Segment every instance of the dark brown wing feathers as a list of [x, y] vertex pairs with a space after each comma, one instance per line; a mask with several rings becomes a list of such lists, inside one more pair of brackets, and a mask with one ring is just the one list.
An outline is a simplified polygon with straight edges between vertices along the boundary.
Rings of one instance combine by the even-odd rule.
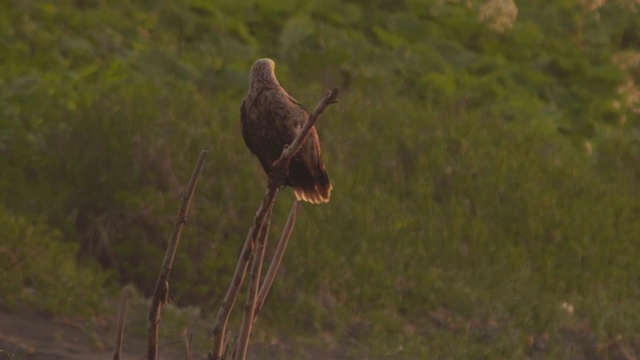
[[[258, 158], [267, 175], [271, 170], [271, 166], [280, 156], [285, 145], [290, 144], [294, 139], [302, 125], [306, 122], [308, 116], [306, 112], [295, 99], [288, 95], [278, 82], [273, 71], [274, 65], [270, 59], [260, 59], [254, 65], [251, 71], [249, 92], [242, 103], [240, 111], [243, 137], [247, 146]], [[291, 161], [288, 175], [284, 180], [284, 185], [292, 187], [298, 199], [314, 203], [328, 202], [330, 197], [331, 185], [322, 160], [320, 144], [316, 129], [312, 128], [300, 150]]]

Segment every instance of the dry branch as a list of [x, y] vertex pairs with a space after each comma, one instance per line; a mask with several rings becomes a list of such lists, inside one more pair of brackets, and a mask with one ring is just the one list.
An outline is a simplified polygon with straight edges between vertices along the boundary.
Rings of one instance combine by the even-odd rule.
[[249, 261], [252, 256], [254, 246], [261, 230], [265, 225], [264, 219], [270, 214], [276, 194], [279, 188], [277, 187], [268, 190], [258, 211], [255, 216], [253, 225], [251, 228], [243, 246], [231, 283], [224, 298], [220, 309], [218, 313], [214, 327], [212, 341], [212, 348], [207, 359], [212, 360], [219, 360], [223, 359], [224, 339], [227, 325], [230, 313], [235, 303], [236, 298], [245, 276]]
[[185, 345], [186, 349], [186, 360], [191, 360], [192, 356], [192, 337], [194, 337], [190, 334], [185, 333], [184, 336]]
[[270, 174], [270, 186], [280, 186], [284, 178], [287, 174], [290, 161], [293, 157], [300, 149], [308, 133], [327, 106], [337, 102], [339, 91], [339, 87], [334, 87], [331, 91], [326, 94], [324, 98], [320, 101], [311, 114], [292, 143], [284, 148], [280, 158], [274, 162], [272, 174]]
[[259, 292], [253, 321], [257, 318], [257, 315], [264, 303], [275, 278], [275, 276], [280, 265], [296, 220], [297, 214], [298, 201], [294, 200], [286, 223], [275, 251], [267, 273], [265, 276]]
[[264, 221], [262, 229], [255, 243], [257, 244], [256, 251], [254, 254], [247, 297], [245, 307], [245, 312], [238, 338], [234, 359], [241, 360], [245, 358], [249, 340], [249, 336], [252, 329], [254, 315], [256, 307], [258, 290], [260, 286], [261, 271], [264, 257], [270, 224], [271, 209]]
[[224, 339], [230, 312], [235, 302], [240, 287], [245, 277], [249, 259], [251, 258], [258, 233], [262, 227], [267, 216], [271, 211], [276, 196], [288, 171], [289, 164], [294, 155], [299, 151], [308, 133], [327, 106], [336, 102], [340, 88], [334, 87], [318, 104], [292, 143], [284, 148], [280, 158], [274, 163], [269, 177], [268, 188], [244, 244], [239, 261], [236, 267], [232, 281], [223, 301], [215, 322], [212, 339], [211, 351], [208, 356], [208, 360], [223, 360]]
[[188, 212], [197, 182], [203, 169], [207, 153], [207, 150], [202, 150], [187, 187], [182, 196], [182, 202], [176, 217], [160, 273], [155, 288], [149, 316], [148, 333], [148, 343], [147, 358], [150, 360], [157, 360], [158, 342], [158, 327], [160, 320], [160, 313], [162, 305], [166, 300], [168, 296], [168, 280], [176, 253], [179, 242], [181, 232], [186, 222]]
[[129, 300], [131, 296], [132, 292], [131, 286], [127, 285], [122, 290], [117, 320], [115, 336], [114, 343], [113, 356], [113, 360], [119, 360], [122, 347], [122, 341], [123, 339], [125, 326], [127, 309]]

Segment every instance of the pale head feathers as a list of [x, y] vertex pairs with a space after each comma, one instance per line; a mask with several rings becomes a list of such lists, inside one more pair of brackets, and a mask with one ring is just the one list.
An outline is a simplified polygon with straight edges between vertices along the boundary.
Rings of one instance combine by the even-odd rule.
[[256, 61], [252, 66], [249, 78], [250, 84], [250, 91], [259, 89], [263, 87], [281, 87], [275, 75], [275, 62], [271, 59], [267, 58], [263, 58]]

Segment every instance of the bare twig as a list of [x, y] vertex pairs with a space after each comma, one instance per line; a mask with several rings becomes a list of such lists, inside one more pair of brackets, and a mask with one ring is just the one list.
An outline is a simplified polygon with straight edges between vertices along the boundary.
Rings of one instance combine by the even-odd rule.
[[113, 360], [119, 360], [122, 347], [122, 342], [124, 333], [128, 303], [131, 296], [132, 292], [131, 286], [127, 285], [122, 290], [117, 320], [117, 322], [114, 343], [113, 356]]
[[[337, 98], [339, 93], [339, 87], [335, 87], [330, 91], [328, 92], [322, 100], [318, 103], [306, 122], [300, 130], [300, 131], [292, 143], [284, 148], [280, 158], [273, 164], [273, 168], [281, 167], [288, 170], [289, 163], [295, 154], [299, 151], [306, 136], [310, 130], [314, 125], [319, 117], [328, 105], [338, 102]], [[276, 179], [281, 182], [283, 179]]]
[[240, 330], [234, 357], [235, 360], [244, 360], [245, 358], [253, 323], [253, 320], [257, 302], [257, 296], [260, 285], [261, 272], [266, 246], [270, 224], [271, 210], [266, 217], [261, 231], [256, 242], [257, 246], [253, 258], [250, 280], [248, 288], [243, 321]]
[[232, 281], [223, 300], [221, 307], [218, 313], [214, 327], [212, 341], [212, 348], [207, 359], [211, 360], [219, 360], [223, 358], [224, 340], [226, 329], [230, 314], [245, 276], [249, 261], [252, 257], [255, 240], [259, 235], [258, 234], [265, 225], [264, 219], [270, 214], [278, 187], [268, 190], [258, 211], [254, 219], [254, 223], [249, 232], [242, 249], [234, 274]]
[[192, 356], [192, 338], [193, 338], [192, 334], [188, 334], [186, 333], [184, 334], [184, 338], [186, 349], [186, 360], [191, 360]]
[[327, 106], [336, 102], [340, 90], [335, 86], [318, 104], [292, 143], [284, 148], [280, 158], [274, 163], [269, 178], [268, 189], [257, 213], [242, 250], [240, 259], [236, 267], [231, 284], [226, 294], [215, 322], [213, 333], [211, 351], [208, 356], [208, 360], [223, 360], [224, 338], [230, 313], [247, 270], [248, 262], [251, 257], [257, 234], [262, 227], [267, 214], [271, 211], [275, 197], [282, 183], [288, 172], [289, 163], [291, 159], [300, 149], [308, 133]]
[[267, 273], [260, 288], [253, 321], [255, 322], [258, 313], [261, 309], [264, 303], [275, 278], [278, 269], [281, 262], [294, 226], [296, 221], [297, 213], [298, 201], [294, 200], [286, 223], [275, 251]]
[[148, 345], [147, 356], [149, 360], [156, 360], [158, 348], [158, 327], [160, 320], [160, 313], [162, 305], [166, 300], [168, 296], [168, 278], [170, 274], [177, 249], [181, 232], [185, 224], [189, 208], [195, 189], [198, 180], [203, 169], [207, 153], [207, 150], [201, 150], [196, 166], [193, 171], [191, 178], [185, 191], [182, 196], [182, 202], [175, 220], [173, 229], [171, 234], [163, 263], [156, 285], [150, 309], [148, 329]]

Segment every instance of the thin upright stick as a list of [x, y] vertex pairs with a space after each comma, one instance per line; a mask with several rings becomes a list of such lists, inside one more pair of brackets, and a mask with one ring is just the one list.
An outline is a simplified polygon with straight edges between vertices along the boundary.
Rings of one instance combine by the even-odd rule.
[[289, 164], [293, 156], [299, 151], [306, 136], [326, 107], [338, 101], [339, 88], [334, 87], [318, 104], [307, 120], [294, 140], [290, 145], [284, 148], [280, 158], [274, 163], [269, 178], [268, 188], [244, 244], [239, 262], [236, 267], [232, 281], [216, 318], [213, 333], [211, 351], [208, 356], [208, 360], [222, 360], [223, 354], [225, 333], [230, 313], [247, 270], [249, 260], [252, 254], [254, 241], [268, 211], [272, 208], [275, 197], [284, 179], [287, 175]]
[[157, 360], [158, 344], [158, 327], [160, 320], [160, 313], [162, 305], [166, 300], [168, 296], [168, 280], [173, 264], [180, 238], [181, 232], [185, 224], [190, 205], [196, 186], [204, 165], [207, 153], [207, 150], [202, 150], [187, 187], [182, 196], [182, 202], [176, 217], [160, 273], [155, 288], [154, 294], [152, 299], [149, 317], [148, 332], [148, 341], [147, 360]]
[[235, 360], [241, 360], [245, 359], [246, 354], [249, 341], [249, 337], [252, 329], [254, 315], [256, 307], [258, 290], [260, 286], [261, 271], [264, 257], [270, 224], [270, 217], [271, 211], [267, 216], [262, 230], [256, 242], [257, 246], [256, 251], [253, 257], [253, 261], [247, 295], [244, 318], [239, 332], [236, 350], [234, 355]]
[[191, 360], [192, 356], [192, 335], [190, 334], [186, 334], [185, 332], [184, 338], [186, 349], [186, 360]]
[[245, 240], [234, 274], [232, 281], [223, 300], [222, 304], [217, 316], [213, 331], [212, 344], [212, 348], [207, 359], [212, 360], [222, 360], [224, 345], [224, 338], [230, 313], [234, 305], [240, 288], [244, 280], [248, 265], [253, 253], [253, 248], [255, 244], [255, 239], [259, 236], [260, 230], [266, 225], [264, 220], [271, 211], [278, 188], [269, 188], [255, 217], [254, 222]]
[[123, 340], [128, 304], [132, 291], [131, 287], [127, 284], [122, 290], [120, 301], [115, 334], [113, 354], [113, 360], [119, 360], [122, 347], [122, 340]]
[[260, 288], [253, 321], [255, 322], [258, 313], [261, 309], [265, 301], [271, 287], [274, 281], [275, 277], [280, 265], [289, 240], [297, 217], [298, 200], [294, 200], [286, 223], [275, 251], [267, 273]]

